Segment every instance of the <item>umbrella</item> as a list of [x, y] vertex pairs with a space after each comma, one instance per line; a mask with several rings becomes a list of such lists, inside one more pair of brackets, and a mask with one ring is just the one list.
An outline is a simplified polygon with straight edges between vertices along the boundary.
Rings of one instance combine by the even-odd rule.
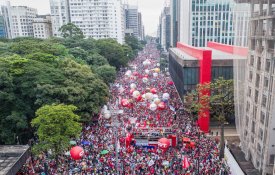
[[70, 156], [70, 152], [68, 150], [65, 154], [66, 156]]
[[87, 141], [82, 141], [81, 144], [86, 145], [91, 145], [91, 142]]
[[110, 152], [107, 150], [102, 150], [100, 154], [103, 155], [107, 154], [108, 153]]
[[169, 161], [166, 161], [166, 160], [162, 162], [162, 165], [167, 166], [169, 166]]
[[76, 141], [71, 140], [69, 143], [71, 144], [69, 145], [76, 145]]

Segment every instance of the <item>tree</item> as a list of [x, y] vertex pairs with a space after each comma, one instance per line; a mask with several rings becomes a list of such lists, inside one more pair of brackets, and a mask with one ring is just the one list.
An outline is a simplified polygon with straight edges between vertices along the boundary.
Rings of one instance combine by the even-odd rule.
[[[225, 80], [222, 78], [217, 78], [213, 83], [207, 84], [198, 85], [196, 89], [188, 94], [184, 97], [185, 101], [185, 110], [194, 117], [197, 117], [200, 112], [206, 110], [210, 110], [211, 117], [219, 121], [221, 130], [220, 153], [220, 159], [224, 158], [224, 124], [228, 121], [229, 117], [234, 116], [234, 93], [233, 80]], [[211, 91], [211, 97], [206, 92]]]
[[104, 65], [102, 66], [101, 66], [97, 68], [96, 67], [96, 72], [103, 81], [108, 85], [110, 84], [108, 83], [113, 83], [115, 79], [116, 75], [116, 71], [115, 67], [108, 65]]
[[60, 33], [61, 31], [61, 36], [64, 38], [80, 38], [80, 39], [84, 38], [84, 35], [80, 28], [78, 28], [75, 24], [71, 23], [68, 23], [62, 26], [61, 27], [59, 30]]
[[107, 59], [99, 54], [98, 53], [94, 53], [89, 55], [88, 56], [86, 60], [85, 60], [87, 63], [89, 65], [96, 68], [97, 67], [105, 65], [108, 65], [109, 64]]
[[53, 155], [58, 163], [58, 156], [66, 151], [69, 147], [69, 141], [73, 138], [79, 138], [81, 131], [81, 124], [79, 123], [80, 117], [74, 113], [77, 108], [72, 105], [68, 105], [60, 104], [58, 105], [46, 105], [40, 108], [36, 112], [36, 117], [31, 121], [31, 125], [37, 130], [36, 134], [38, 135], [39, 143], [33, 148], [39, 152], [47, 151], [51, 150]]
[[110, 65], [115, 67], [118, 69], [121, 67], [125, 67], [127, 64], [129, 60], [125, 54], [125, 53], [121, 45], [114, 40], [110, 39], [104, 39], [102, 40], [98, 40], [97, 42], [97, 46], [100, 51], [99, 50], [99, 54], [105, 57], [108, 61]]

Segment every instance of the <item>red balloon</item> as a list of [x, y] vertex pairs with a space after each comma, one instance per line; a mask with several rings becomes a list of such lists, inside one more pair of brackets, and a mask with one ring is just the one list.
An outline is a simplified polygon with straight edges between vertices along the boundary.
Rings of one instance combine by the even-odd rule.
[[146, 75], [143, 76], [147, 78], [150, 76], [146, 74]]
[[156, 88], [153, 88], [149, 91], [153, 94], [156, 94], [157, 92]]
[[162, 138], [158, 140], [158, 145], [160, 149], [167, 150], [169, 148], [170, 144], [170, 140], [166, 138]]
[[127, 107], [129, 105], [129, 101], [127, 99], [123, 99], [121, 100], [121, 104], [123, 107]]
[[142, 100], [142, 96], [140, 94], [136, 99], [137, 102], [140, 102]]
[[169, 81], [168, 84], [169, 85], [173, 85], [175, 83], [173, 81]]
[[133, 72], [133, 73], [134, 76], [138, 76], [139, 75], [138, 72]]
[[70, 153], [71, 157], [75, 160], [79, 160], [83, 157], [84, 153], [84, 152], [83, 148], [79, 146], [74, 146], [76, 147], [71, 148]]
[[164, 110], [166, 107], [166, 106], [164, 102], [160, 102], [158, 105], [158, 109], [160, 110]]

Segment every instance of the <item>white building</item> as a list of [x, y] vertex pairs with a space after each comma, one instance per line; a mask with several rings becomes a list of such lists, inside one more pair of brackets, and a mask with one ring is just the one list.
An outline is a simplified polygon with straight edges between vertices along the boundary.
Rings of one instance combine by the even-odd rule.
[[44, 16], [38, 16], [34, 19], [33, 24], [33, 29], [34, 37], [37, 38], [46, 39], [52, 37], [52, 30], [51, 17], [46, 15], [42, 15]]
[[69, 0], [50, 0], [51, 17], [52, 25], [53, 36], [60, 36], [59, 28], [63, 25], [68, 23], [70, 22], [69, 5]]
[[33, 28], [32, 23], [37, 14], [37, 10], [36, 9], [25, 6], [10, 6], [10, 4], [8, 0], [5, 4], [2, 4], [1, 8], [1, 12], [3, 16], [5, 25], [5, 28], [6, 34], [8, 38], [25, 37], [32, 37], [33, 35]]
[[[254, 166], [260, 171], [262, 175], [274, 175], [275, 141], [275, 85], [274, 81], [275, 77], [275, 20], [274, 14], [275, 10], [275, 0], [236, 0], [237, 2], [250, 4], [250, 25], [248, 42], [249, 44], [249, 53], [246, 62], [243, 64], [239, 64], [234, 71], [234, 84], [238, 86], [235, 93], [236, 107], [238, 109], [236, 112], [236, 118], [238, 133], [240, 134], [241, 146], [247, 160], [251, 160]], [[238, 92], [242, 92], [241, 96]]]
[[50, 0], [52, 21], [52, 25], [54, 36], [60, 36], [60, 33], [58, 31], [61, 26], [70, 22], [74, 24], [81, 29], [85, 37], [91, 37], [97, 39], [111, 38], [115, 39], [120, 43], [124, 43], [124, 12], [121, 0], [81, 0], [83, 1], [75, 0]]

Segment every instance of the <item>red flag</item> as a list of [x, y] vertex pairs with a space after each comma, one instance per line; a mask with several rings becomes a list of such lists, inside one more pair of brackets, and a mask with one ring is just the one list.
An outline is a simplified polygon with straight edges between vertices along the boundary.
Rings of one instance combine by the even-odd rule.
[[190, 162], [189, 162], [187, 157], [185, 155], [184, 158], [182, 162], [182, 165], [184, 169], [186, 169], [190, 166]]

